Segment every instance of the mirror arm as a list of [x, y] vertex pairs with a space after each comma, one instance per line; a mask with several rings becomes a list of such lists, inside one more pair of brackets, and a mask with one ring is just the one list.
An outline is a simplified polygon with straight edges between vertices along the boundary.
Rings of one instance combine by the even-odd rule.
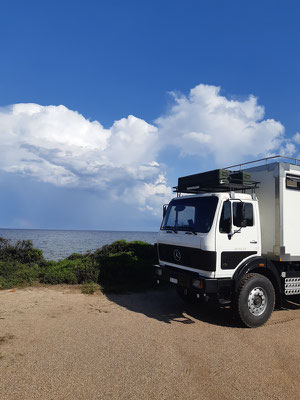
[[234, 235], [237, 233], [241, 233], [241, 231], [242, 227], [241, 227], [237, 230], [233, 231], [229, 233], [228, 234], [228, 238], [230, 241], [233, 236]]

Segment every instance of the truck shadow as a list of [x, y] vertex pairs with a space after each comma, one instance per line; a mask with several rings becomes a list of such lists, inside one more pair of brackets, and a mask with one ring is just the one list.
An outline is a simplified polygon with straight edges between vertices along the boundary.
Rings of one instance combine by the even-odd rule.
[[123, 294], [106, 294], [107, 298], [118, 305], [134, 312], [141, 313], [151, 318], [167, 323], [194, 324], [196, 320], [219, 326], [234, 327], [238, 326], [234, 318], [234, 315], [232, 311], [229, 307], [219, 307], [215, 305], [205, 304], [192, 305], [186, 304], [179, 297], [174, 289], [163, 289], [165, 290], [151, 291], [143, 293]]
[[[186, 304], [180, 299], [174, 289], [168, 287], [168, 289], [145, 292], [141, 293], [123, 294], [108, 294], [106, 295], [109, 300], [131, 311], [143, 314], [150, 318], [158, 320], [165, 323], [193, 324], [197, 321], [201, 321], [212, 325], [235, 328], [240, 328], [240, 326], [235, 318], [233, 310], [227, 306], [220, 306], [208, 303], [192, 305]], [[283, 302], [281, 310], [300, 310], [300, 296], [295, 296], [289, 300]], [[273, 312], [277, 313], [278, 309]]]

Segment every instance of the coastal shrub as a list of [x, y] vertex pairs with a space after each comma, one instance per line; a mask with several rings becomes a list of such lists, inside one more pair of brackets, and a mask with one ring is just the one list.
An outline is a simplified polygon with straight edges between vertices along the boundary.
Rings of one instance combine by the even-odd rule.
[[11, 288], [16, 286], [27, 285], [31, 285], [38, 280], [39, 270], [38, 265], [29, 265], [23, 264], [13, 261], [0, 261], [0, 289], [6, 289]]
[[148, 243], [140, 241], [136, 241], [128, 242], [125, 240], [119, 240], [111, 244], [105, 245], [95, 251], [93, 256], [94, 256], [96, 260], [101, 262], [101, 258], [102, 259], [111, 254], [126, 252], [131, 252], [139, 258], [146, 260], [150, 260], [154, 262], [156, 256], [154, 246]]
[[0, 260], [7, 261], [13, 261], [18, 262], [22, 264], [39, 264], [44, 261], [43, 253], [40, 249], [35, 249], [31, 240], [20, 240], [16, 242], [12, 242], [11, 240], [0, 237]]
[[80, 284], [84, 282], [98, 282], [99, 270], [99, 269], [94, 260], [94, 259], [87, 255], [88, 256], [82, 257], [84, 258], [74, 260], [74, 264], [73, 269], [75, 274], [77, 278], [77, 282]]
[[40, 268], [39, 275], [39, 279], [41, 283], [50, 284], [58, 284], [62, 283], [71, 284], [76, 284], [77, 282], [76, 277], [71, 268], [64, 267], [58, 262], [53, 261], [49, 261], [47, 264]]
[[82, 259], [86, 256], [85, 255], [78, 253], [73, 253], [66, 258], [68, 260], [73, 260]]
[[90, 257], [84, 256], [82, 257], [76, 257], [68, 258], [56, 262], [54, 261], [49, 261], [40, 268], [39, 278], [42, 283], [49, 284], [57, 284], [61, 283], [74, 284], [79, 284], [90, 281], [97, 282], [99, 273], [98, 269], [95, 265], [94, 261]]
[[153, 245], [139, 241], [129, 242], [122, 240], [104, 246], [93, 253], [89, 252], [85, 254], [74, 253], [61, 261], [48, 261], [44, 259], [42, 251], [34, 248], [31, 241], [20, 241], [13, 243], [9, 240], [0, 238], [0, 289], [8, 288], [25, 284], [31, 285], [35, 280], [45, 284], [85, 284], [83, 290], [92, 291], [95, 287], [92, 283], [101, 285], [103, 291], [132, 291], [145, 289], [152, 285], [152, 269], [155, 262], [155, 250]]
[[123, 240], [104, 246], [100, 249], [95, 251], [93, 256], [99, 268], [99, 283], [105, 291], [117, 291], [140, 290], [152, 286], [152, 271], [155, 255], [154, 246], [143, 242], [127, 242]]
[[99, 289], [99, 285], [94, 282], [85, 282], [82, 284], [81, 291], [84, 294], [93, 294]]

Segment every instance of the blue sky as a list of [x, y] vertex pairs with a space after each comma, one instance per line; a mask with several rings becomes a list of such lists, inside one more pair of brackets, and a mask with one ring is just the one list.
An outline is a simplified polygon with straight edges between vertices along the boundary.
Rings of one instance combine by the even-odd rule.
[[14, 228], [104, 229], [125, 230], [157, 230], [160, 223], [161, 205], [169, 199], [178, 176], [278, 153], [298, 157], [300, 140], [300, 103], [299, 96], [300, 46], [299, 3], [295, 1], [133, 1], [29, 1], [2, 2], [0, 17], [0, 171], [1, 197], [0, 226]]

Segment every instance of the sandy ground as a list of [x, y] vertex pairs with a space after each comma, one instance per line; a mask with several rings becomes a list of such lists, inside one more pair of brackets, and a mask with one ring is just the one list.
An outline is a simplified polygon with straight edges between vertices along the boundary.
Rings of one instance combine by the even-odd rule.
[[78, 288], [58, 287], [18, 289], [14, 291], [0, 291], [0, 400], [55, 399], [253, 399], [300, 399], [300, 302], [289, 302], [285, 310], [275, 311], [266, 326], [256, 329], [242, 329], [235, 326], [230, 310], [207, 307], [203, 309], [185, 306], [173, 290], [126, 295], [112, 295], [106, 298], [103, 294], [83, 295]]

